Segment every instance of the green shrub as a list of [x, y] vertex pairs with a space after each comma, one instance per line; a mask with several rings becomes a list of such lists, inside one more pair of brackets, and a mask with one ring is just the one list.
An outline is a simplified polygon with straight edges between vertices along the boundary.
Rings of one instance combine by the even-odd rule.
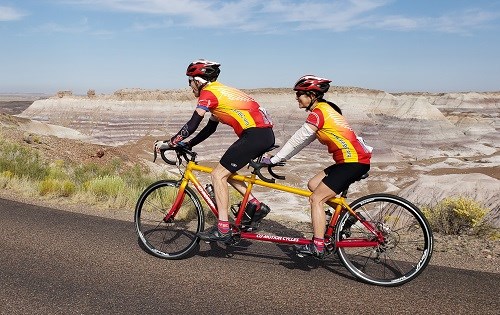
[[0, 172], [0, 188], [4, 189], [5, 188], [6, 188], [11, 180], [14, 176], [14, 174], [10, 171], [7, 170], [7, 171]]
[[121, 176], [125, 179], [128, 186], [133, 187], [139, 188], [143, 190], [157, 179], [153, 177], [144, 168], [137, 164], [134, 165], [134, 166], [127, 170]]
[[449, 197], [444, 199], [433, 207], [423, 207], [422, 210], [431, 225], [432, 229], [437, 232], [451, 235], [468, 234], [483, 234], [485, 230], [490, 230], [491, 226], [486, 223], [483, 219], [489, 210], [477, 202], [475, 200], [463, 197], [453, 198]]
[[61, 197], [68, 197], [74, 194], [76, 190], [76, 185], [70, 181], [66, 179], [63, 180], [51, 178], [47, 178], [40, 182], [39, 187], [39, 193], [41, 196], [50, 195], [55, 195]]
[[3, 177], [9, 179], [13, 178], [14, 176], [13, 172], [9, 171], [10, 170], [5, 170], [0, 173], [0, 177]]
[[65, 164], [63, 160], [55, 160], [54, 162], [49, 165], [47, 178], [48, 177], [54, 179], [67, 179], [69, 178], [68, 171], [65, 166]]
[[117, 174], [119, 169], [119, 163], [115, 159], [114, 162], [102, 166], [95, 163], [88, 163], [79, 165], [73, 168], [73, 176], [76, 182], [81, 184], [87, 182], [96, 178], [100, 178], [109, 176], [113, 176]]
[[102, 176], [104, 177], [99, 177], [86, 182], [84, 185], [85, 190], [91, 193], [95, 196], [97, 200], [104, 200], [108, 198], [116, 198], [124, 189], [125, 185], [124, 181], [121, 177], [117, 176]]
[[8, 142], [0, 139], [0, 172], [9, 171], [16, 176], [21, 177], [25, 177], [36, 180], [40, 180], [46, 177], [49, 171], [48, 165], [42, 160], [37, 152], [29, 148], [21, 146], [17, 144]]

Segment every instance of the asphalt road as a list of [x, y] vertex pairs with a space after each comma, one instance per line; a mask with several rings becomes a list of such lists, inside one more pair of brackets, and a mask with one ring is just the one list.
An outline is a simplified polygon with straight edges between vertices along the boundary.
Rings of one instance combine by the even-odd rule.
[[223, 246], [203, 244], [195, 256], [179, 261], [169, 261], [153, 257], [142, 250], [138, 244], [133, 223], [33, 206], [0, 199], [0, 314], [230, 314], [477, 314], [500, 314], [500, 275], [439, 267], [431, 265], [414, 281], [396, 288], [384, 288], [360, 283], [352, 277], [336, 258], [321, 262], [310, 258], [295, 258], [290, 247], [256, 242], [250, 245], [227, 249]]

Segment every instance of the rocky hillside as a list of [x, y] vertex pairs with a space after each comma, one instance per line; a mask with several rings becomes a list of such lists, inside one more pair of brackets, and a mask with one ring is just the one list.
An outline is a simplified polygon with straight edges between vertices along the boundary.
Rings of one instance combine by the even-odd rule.
[[[353, 186], [353, 196], [371, 192], [393, 192], [404, 196], [417, 203], [428, 203], [450, 195], [466, 195], [482, 201], [493, 210], [491, 217], [499, 222], [500, 190], [500, 137], [499, 132], [500, 92], [484, 93], [401, 93], [393, 94], [381, 91], [336, 87], [329, 92], [326, 98], [338, 104], [353, 127], [371, 146], [375, 147], [370, 179]], [[144, 152], [150, 151], [152, 139], [165, 139], [177, 131], [190, 117], [195, 105], [195, 99], [189, 90], [164, 91], [132, 90], [120, 90], [111, 95], [99, 95], [75, 96], [64, 93], [45, 99], [37, 100], [17, 116], [31, 120], [72, 129], [58, 129], [58, 137], [65, 137], [65, 133], [84, 141], [107, 146], [139, 148]], [[289, 89], [258, 89], [247, 91], [265, 107], [273, 118], [278, 144], [283, 144], [304, 121], [306, 113], [298, 108], [294, 95]], [[321, 144], [314, 142], [287, 164], [283, 171], [287, 174], [287, 181], [301, 185], [320, 168], [329, 165], [331, 159]], [[200, 145], [198, 150], [206, 161], [216, 161], [225, 148], [236, 139], [231, 129], [221, 125], [215, 134], [216, 140], [211, 139]], [[302, 200], [294, 200], [274, 194], [267, 196], [285, 210], [308, 209]]]
[[[434, 157], [440, 157], [445, 150], [448, 156], [459, 156], [466, 150], [468, 154], [487, 155], [495, 153], [500, 139], [498, 134], [500, 93], [400, 94], [392, 94], [380, 91], [343, 89], [337, 88], [326, 96], [339, 105], [353, 126], [376, 150], [375, 161], [395, 161]], [[189, 90], [169, 91], [120, 90], [111, 95], [99, 95], [91, 97], [63, 96], [36, 101], [19, 116], [39, 121], [74, 129], [94, 138], [94, 141], [110, 145], [118, 145], [139, 139], [146, 135], [164, 137], [173, 133], [191, 116], [195, 101]], [[294, 95], [285, 89], [263, 89], [249, 91], [270, 113], [276, 125], [275, 130], [280, 142], [285, 141], [304, 120], [305, 112], [298, 110]], [[233, 141], [231, 131], [226, 128], [220, 128], [224, 138]]]

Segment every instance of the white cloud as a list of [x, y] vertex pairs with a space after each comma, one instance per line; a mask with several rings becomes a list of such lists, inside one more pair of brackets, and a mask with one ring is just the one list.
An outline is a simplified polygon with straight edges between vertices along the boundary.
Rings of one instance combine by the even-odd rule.
[[135, 22], [132, 26], [133, 30], [143, 31], [151, 29], [160, 29], [169, 28], [173, 26], [174, 24], [172, 20], [162, 20], [164, 21], [154, 22], [147, 22], [143, 23]]
[[196, 11], [202, 11], [209, 10], [211, 5], [207, 1], [191, 0], [66, 0], [65, 3], [81, 5], [94, 8], [106, 8], [110, 10], [116, 11], [153, 14], [158, 15], [188, 15]]
[[500, 14], [477, 9], [472, 10], [466, 10], [454, 12], [448, 12], [437, 17], [419, 17], [391, 16], [386, 16], [381, 20], [380, 17], [373, 17], [369, 24], [376, 28], [390, 30], [395, 30], [408, 31], [415, 30], [432, 32], [436, 31], [444, 33], [452, 33], [464, 35], [469, 35], [475, 30], [487, 27], [492, 22], [500, 18]]
[[295, 28], [306, 30], [320, 30], [345, 31], [364, 24], [366, 19], [366, 16], [375, 10], [386, 5], [390, 1], [384, 0], [367, 0], [319, 1], [304, 1], [294, 5], [291, 1], [285, 1], [278, 0], [270, 2], [266, 8], [269, 12], [273, 12], [281, 16], [288, 22], [296, 24]]
[[488, 23], [500, 19], [500, 13], [494, 12], [488, 12], [483, 10], [477, 9], [470, 9], [460, 12], [452, 12], [442, 16], [434, 20], [432, 24], [438, 30], [444, 32], [450, 33], [454, 33], [469, 34], [472, 30], [480, 28], [487, 27]]
[[72, 34], [85, 33], [90, 31], [90, 27], [89, 27], [87, 18], [83, 18], [80, 22], [78, 22], [73, 25], [62, 25], [57, 23], [51, 22], [42, 25], [37, 28], [37, 31], [41, 32], [54, 33], [67, 33]]
[[[313, 22], [317, 24], [316, 28], [331, 17], [339, 23], [334, 24], [334, 29], [347, 29], [352, 23], [352, 19], [359, 15], [377, 8], [386, 4], [389, 0], [351, 0], [329, 1], [257, 0], [244, 0], [230, 1], [214, 0], [210, 1], [192, 0], [65, 0], [66, 3], [82, 5], [96, 9], [100, 8], [120, 12], [138, 13], [161, 16], [168, 16], [175, 20], [176, 24], [194, 27], [230, 27], [242, 30], [267, 31], [274, 29], [279, 25], [292, 24], [294, 29], [309, 28], [307, 24]], [[325, 24], [322, 28], [331, 28], [332, 24]]]
[[435, 31], [455, 33], [463, 33], [472, 29], [481, 27], [499, 19], [499, 14], [478, 9], [453, 12], [444, 12], [438, 17], [412, 15], [410, 4], [406, 12], [395, 13], [384, 13], [385, 9], [398, 2], [394, 0], [284, 0], [236, 0], [232, 1], [214, 0], [209, 1], [195, 0], [63, 0], [63, 2], [83, 6], [97, 10], [110, 10], [116, 12], [121, 12], [145, 14], [162, 18], [168, 17], [168, 22], [166, 26], [164, 21], [152, 21], [142, 24], [135, 24], [133, 28], [142, 30], [170, 26], [180, 26], [208, 28], [227, 28], [237, 30], [261, 32], [268, 32], [298, 30], [322, 30], [340, 32], [356, 29], [381, 29], [397, 31]]
[[387, 16], [381, 21], [372, 21], [374, 26], [378, 28], [384, 29], [401, 30], [413, 30], [421, 27], [422, 23], [418, 19], [401, 16]]
[[0, 6], [0, 22], [3, 21], [13, 21], [22, 19], [22, 18], [28, 14], [26, 14], [14, 8], [5, 6]]

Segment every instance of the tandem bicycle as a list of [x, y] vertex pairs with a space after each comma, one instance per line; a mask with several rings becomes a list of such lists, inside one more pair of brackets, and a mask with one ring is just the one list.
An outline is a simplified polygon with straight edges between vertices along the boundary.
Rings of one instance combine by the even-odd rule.
[[[382, 286], [398, 286], [415, 279], [427, 266], [431, 258], [433, 247], [433, 238], [430, 225], [420, 210], [406, 199], [390, 194], [380, 193], [363, 196], [348, 204], [346, 190], [339, 195], [330, 199], [326, 203], [332, 217], [326, 222], [325, 243], [327, 255], [336, 254], [344, 266], [356, 278], [366, 283]], [[134, 216], [135, 228], [141, 243], [148, 252], [155, 256], [166, 259], [180, 259], [185, 258], [196, 250], [200, 240], [196, 233], [205, 229], [205, 214], [200, 198], [204, 200], [213, 214], [218, 217], [217, 206], [197, 177], [197, 172], [210, 173], [212, 168], [197, 163], [197, 153], [182, 145], [160, 151], [161, 157], [166, 163], [177, 166], [182, 177], [177, 180], [161, 180], [152, 184], [143, 191], [137, 202]], [[250, 229], [242, 223], [247, 202], [254, 185], [305, 197], [309, 197], [313, 193], [307, 190], [276, 183], [276, 179], [285, 179], [272, 170], [276, 165], [260, 164], [261, 156], [249, 163], [251, 171], [248, 175], [232, 174], [229, 179], [246, 183], [247, 189], [231, 223], [233, 239], [226, 245], [234, 245], [243, 240], [250, 240], [292, 245], [304, 245], [313, 241], [304, 237], [279, 236]], [[274, 178], [269, 178], [261, 172], [264, 168]]]

